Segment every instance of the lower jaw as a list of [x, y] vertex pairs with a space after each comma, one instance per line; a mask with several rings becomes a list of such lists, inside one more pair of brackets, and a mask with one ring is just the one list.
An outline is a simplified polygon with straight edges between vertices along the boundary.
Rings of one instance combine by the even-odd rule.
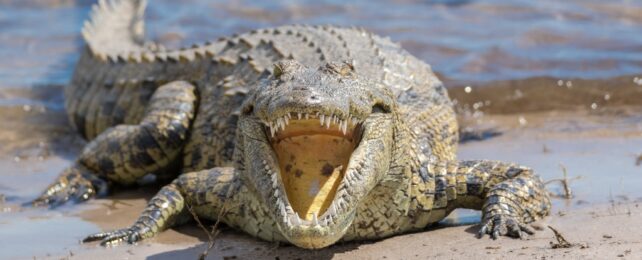
[[346, 233], [354, 215], [351, 215], [339, 223], [336, 223], [331, 226], [324, 227], [316, 226], [301, 226], [289, 227], [281, 231], [289, 243], [302, 248], [311, 249], [321, 249], [332, 245], [339, 241]]

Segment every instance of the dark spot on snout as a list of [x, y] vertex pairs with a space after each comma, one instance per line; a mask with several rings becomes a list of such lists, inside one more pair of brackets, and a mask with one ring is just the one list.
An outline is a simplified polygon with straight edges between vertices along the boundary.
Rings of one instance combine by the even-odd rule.
[[334, 167], [328, 163], [327, 163], [322, 167], [321, 172], [322, 175], [327, 177], [331, 175], [334, 170]]
[[286, 172], [289, 173], [291, 171], [292, 167], [292, 165], [291, 164], [287, 164], [285, 168]]
[[299, 169], [296, 169], [295, 172], [295, 176], [297, 177], [301, 177], [303, 173], [303, 171]]

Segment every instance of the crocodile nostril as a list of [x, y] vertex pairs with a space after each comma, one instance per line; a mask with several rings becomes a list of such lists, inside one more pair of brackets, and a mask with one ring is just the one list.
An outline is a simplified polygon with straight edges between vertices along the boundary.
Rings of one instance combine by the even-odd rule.
[[389, 109], [388, 109], [381, 104], [377, 104], [372, 107], [371, 113], [388, 113], [390, 112]]
[[254, 113], [254, 105], [246, 105], [241, 108], [241, 113], [244, 115], [249, 115]]

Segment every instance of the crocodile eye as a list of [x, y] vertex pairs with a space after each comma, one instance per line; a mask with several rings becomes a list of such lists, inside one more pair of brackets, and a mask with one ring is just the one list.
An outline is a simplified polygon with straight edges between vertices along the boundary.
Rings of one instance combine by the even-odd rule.
[[371, 113], [390, 113], [390, 110], [387, 108], [382, 104], [376, 103], [372, 108]]

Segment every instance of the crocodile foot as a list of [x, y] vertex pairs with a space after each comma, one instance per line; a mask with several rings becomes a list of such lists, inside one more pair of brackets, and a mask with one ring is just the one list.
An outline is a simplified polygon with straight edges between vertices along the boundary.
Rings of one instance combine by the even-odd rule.
[[482, 238], [484, 235], [488, 234], [492, 239], [496, 239], [502, 236], [508, 236], [517, 238], [524, 239], [529, 235], [533, 235], [534, 231], [531, 227], [526, 224], [524, 224], [519, 221], [513, 216], [501, 214], [497, 214], [492, 216], [486, 217], [482, 220], [482, 225], [478, 233], [478, 238]]
[[107, 191], [107, 182], [94, 175], [83, 167], [79, 166], [73, 166], [68, 168], [57, 178], [53, 184], [49, 185], [45, 191], [37, 198], [31, 202], [31, 205], [35, 207], [44, 207], [42, 206], [57, 207], [70, 201], [77, 203], [83, 202], [92, 198], [98, 195], [104, 195]]
[[103, 232], [90, 235], [86, 237], [82, 240], [82, 243], [86, 243], [90, 242], [99, 241], [102, 246], [113, 246], [125, 242], [132, 244], [142, 239], [142, 231], [135, 227], [130, 227], [108, 232]]

